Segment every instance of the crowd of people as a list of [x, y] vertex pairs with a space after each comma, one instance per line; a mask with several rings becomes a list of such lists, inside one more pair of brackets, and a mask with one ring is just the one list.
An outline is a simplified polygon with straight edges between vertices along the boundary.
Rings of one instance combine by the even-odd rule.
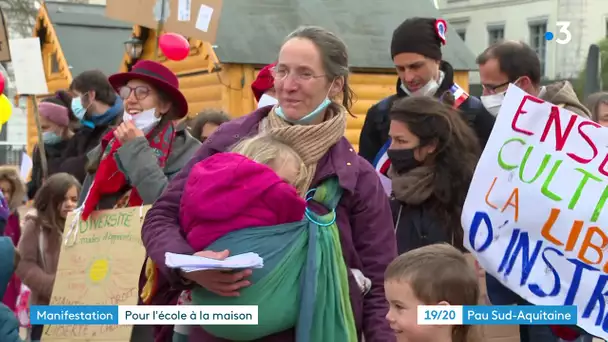
[[[4, 238], [0, 240], [0, 290], [5, 306], [0, 312], [0, 341], [20, 341], [15, 313], [19, 311], [18, 297], [25, 285], [31, 292], [28, 304], [48, 305], [51, 299], [66, 217], [74, 208], [81, 208], [81, 219], [87, 220], [94, 210], [150, 205], [141, 233], [147, 255], [139, 280], [139, 305], [254, 304], [259, 306], [260, 324], [254, 328], [134, 326], [131, 341], [195, 341], [216, 342], [236, 340], [275, 341], [483, 342], [475, 326], [419, 326], [416, 322], [417, 305], [477, 305], [481, 297], [477, 273], [466, 260], [461, 221], [462, 208], [478, 159], [491, 133], [508, 85], [512, 83], [529, 93], [608, 127], [608, 93], [593, 94], [583, 106], [567, 80], [542, 86], [540, 61], [534, 50], [523, 42], [503, 41], [488, 47], [477, 59], [484, 94], [479, 98], [470, 95], [454, 82], [454, 70], [441, 56], [445, 37], [436, 30], [438, 18], [413, 18], [405, 20], [393, 33], [390, 52], [397, 71], [396, 92], [368, 109], [357, 152], [344, 136], [354, 95], [349, 83], [349, 55], [344, 40], [322, 27], [300, 27], [285, 38], [274, 62], [263, 68], [251, 86], [259, 107], [251, 113], [229, 113], [210, 109], [190, 118], [188, 104], [174, 72], [158, 62], [141, 60], [128, 72], [111, 75], [92, 70], [76, 76], [69, 88], [38, 103], [48, 175], [43, 174], [39, 147], [34, 148], [32, 178], [26, 185], [12, 167], [0, 166], [0, 216]], [[182, 272], [165, 266], [165, 252], [221, 258], [252, 248], [268, 261], [262, 270]], [[520, 342], [556, 342], [562, 339], [588, 341], [592, 338], [578, 327], [520, 326]], [[487, 290], [490, 301], [496, 305], [529, 304], [487, 273]], [[27, 340], [40, 341], [44, 327], [32, 326]], [[16, 210], [28, 200], [33, 200], [31, 209], [21, 218]], [[382, 177], [390, 180], [392, 191], [388, 195]], [[316, 254], [312, 267], [306, 258]], [[330, 287], [319, 278], [330, 279]]]

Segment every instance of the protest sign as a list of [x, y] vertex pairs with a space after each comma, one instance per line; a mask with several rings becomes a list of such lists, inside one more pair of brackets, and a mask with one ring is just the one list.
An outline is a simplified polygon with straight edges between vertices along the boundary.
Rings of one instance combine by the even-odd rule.
[[[62, 246], [50, 305], [137, 305], [139, 275], [145, 258], [145, 249], [140, 238], [142, 223], [149, 206], [97, 211], [86, 221], [78, 220], [73, 213], [67, 218], [64, 234], [66, 241]], [[92, 341], [130, 341], [132, 326], [121, 325], [45, 325], [42, 338], [42, 342], [63, 342], [79, 340]]]
[[597, 337], [608, 338], [608, 313], [605, 300], [608, 264], [606, 249], [608, 245], [608, 232], [603, 232], [608, 224], [608, 214], [604, 209], [608, 196], [608, 129], [561, 108], [533, 97], [515, 86], [510, 85], [489, 140], [479, 162], [463, 209], [462, 222], [465, 233], [464, 246], [473, 253], [483, 268], [507, 287], [529, 302], [540, 305], [578, 305], [578, 325]]

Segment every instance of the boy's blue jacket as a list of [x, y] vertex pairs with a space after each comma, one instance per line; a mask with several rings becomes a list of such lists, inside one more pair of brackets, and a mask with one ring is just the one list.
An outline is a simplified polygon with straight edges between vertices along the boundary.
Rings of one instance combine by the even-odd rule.
[[[0, 237], [0, 298], [4, 296], [9, 281], [14, 271], [14, 266], [15, 248], [10, 237]], [[4, 304], [0, 303], [0, 341], [5, 342], [23, 342], [19, 335], [19, 323], [14, 313]]]

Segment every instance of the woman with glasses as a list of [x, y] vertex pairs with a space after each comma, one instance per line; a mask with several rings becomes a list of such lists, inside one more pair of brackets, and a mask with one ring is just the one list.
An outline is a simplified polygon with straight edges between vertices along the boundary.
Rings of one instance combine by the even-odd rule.
[[[201, 144], [184, 129], [175, 129], [174, 120], [182, 118], [188, 114], [188, 103], [178, 88], [179, 84], [177, 76], [164, 66], [156, 62], [143, 60], [137, 63], [130, 72], [116, 74], [109, 77], [109, 81], [122, 100], [124, 111], [121, 117], [121, 123], [103, 136], [99, 145], [89, 153], [88, 175], [83, 185], [79, 201], [82, 209], [82, 219], [87, 221], [92, 211], [97, 210], [145, 205], [151, 204], [157, 200], [169, 181], [191, 158]], [[144, 327], [135, 327], [131, 341], [151, 341], [151, 329]]]
[[[276, 65], [272, 71], [278, 104], [260, 108], [249, 114], [222, 124], [214, 134], [206, 140], [191, 162], [175, 177], [148, 213], [142, 229], [142, 236], [147, 253], [160, 270], [148, 302], [154, 305], [174, 304], [182, 291], [193, 288], [193, 300], [196, 291], [215, 303], [225, 303], [259, 305], [259, 322], [257, 326], [226, 329], [220, 327], [196, 326], [190, 331], [190, 340], [212, 342], [242, 340], [245, 329], [252, 329], [248, 340], [263, 341], [349, 341], [395, 341], [394, 335], [385, 319], [388, 308], [383, 289], [385, 268], [397, 256], [395, 237], [388, 198], [373, 167], [360, 156], [344, 136], [352, 100], [352, 92], [349, 86], [348, 53], [344, 42], [334, 34], [320, 27], [301, 27], [287, 36], [280, 50]], [[225, 249], [213, 244], [205, 251], [194, 251], [180, 231], [179, 208], [188, 175], [195, 164], [217, 153], [227, 151], [242, 139], [257, 134], [269, 134], [290, 145], [303, 159], [307, 177], [296, 190], [309, 202], [305, 223], [315, 226], [330, 225], [318, 231], [333, 235], [331, 253], [337, 254], [326, 258], [321, 246], [318, 252], [323, 256], [316, 262], [285, 266], [288, 273], [295, 269], [319, 267], [317, 275], [336, 265], [341, 271], [318, 280], [317, 297], [306, 297], [307, 280], [292, 282], [284, 302], [269, 309], [267, 303], [275, 302], [278, 294], [265, 292], [264, 286], [273, 282], [255, 281], [265, 272], [272, 272], [273, 263], [265, 261], [263, 270], [240, 270], [233, 272], [208, 270], [185, 273], [165, 267], [165, 252], [195, 254], [213, 258], [226, 258], [229, 253], [238, 254], [240, 241]], [[286, 233], [268, 236], [268, 242], [248, 240], [242, 251], [260, 252], [275, 243], [277, 251], [292, 243]], [[341, 305], [336, 304], [337, 297], [328, 296], [318, 297], [321, 287], [329, 284], [341, 291]], [[171, 341], [172, 327], [157, 327], [155, 342]], [[335, 320], [317, 313], [325, 309]], [[343, 338], [335, 338], [339, 329], [345, 329]], [[320, 214], [327, 221], [315, 221]], [[252, 235], [263, 228], [251, 228]], [[272, 280], [280, 283], [282, 276]], [[332, 326], [323, 330], [324, 323]]]

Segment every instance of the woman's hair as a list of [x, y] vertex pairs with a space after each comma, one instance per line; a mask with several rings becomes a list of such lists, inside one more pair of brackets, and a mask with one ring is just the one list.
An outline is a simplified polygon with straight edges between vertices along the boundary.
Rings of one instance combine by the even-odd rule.
[[461, 212], [481, 151], [479, 140], [473, 130], [463, 118], [458, 110], [432, 97], [425, 96], [421, 97], [408, 97], [396, 101], [391, 109], [390, 114], [390, 119], [406, 124], [411, 133], [418, 137], [420, 141], [420, 147], [436, 143], [436, 149], [432, 155], [434, 176], [432, 193], [434, 209], [442, 224], [452, 236], [457, 247], [462, 246], [463, 231], [461, 224]]
[[285, 163], [291, 158], [298, 164], [298, 176], [295, 182], [294, 186], [299, 189], [302, 184], [307, 178], [307, 173], [305, 165], [301, 157], [288, 143], [268, 134], [262, 134], [241, 141], [231, 148], [232, 152], [240, 154], [260, 164], [269, 165], [276, 162]]
[[[407, 283], [411, 288], [417, 300], [427, 305], [436, 305], [443, 301], [455, 306], [479, 305], [480, 291], [477, 275], [473, 267], [466, 259], [463, 253], [448, 244], [433, 244], [409, 251], [399, 256], [390, 263], [385, 272], [385, 282], [392, 281]], [[478, 342], [477, 332], [474, 326], [462, 326], [454, 326], [452, 332], [452, 341], [457, 342]]]
[[595, 122], [599, 122], [599, 108], [600, 104], [608, 104], [608, 92], [595, 92], [587, 97], [585, 105], [592, 115], [591, 119]]
[[22, 205], [25, 199], [26, 194], [27, 194], [25, 185], [21, 178], [18, 168], [16, 166], [8, 165], [2, 165], [0, 168], [0, 180], [4, 180], [11, 184], [12, 190], [11, 198], [8, 204], [10, 210], [15, 210]]
[[77, 187], [77, 193], [79, 193], [81, 189], [81, 185], [75, 177], [67, 173], [58, 173], [51, 176], [46, 180], [43, 183], [41, 187], [36, 194], [34, 198], [34, 207], [37, 211], [39, 220], [55, 228], [62, 233], [65, 223], [65, 219], [60, 216], [60, 207], [65, 200], [66, 193], [73, 187]]
[[[331, 32], [321, 27], [313, 26], [303, 26], [290, 33], [286, 38], [285, 42], [295, 38], [304, 38], [310, 40], [317, 48], [321, 56], [326, 78], [330, 82], [339, 77], [344, 78], [344, 84], [342, 94], [342, 104], [349, 113], [353, 103], [354, 93], [349, 84], [349, 78], [348, 55], [347, 47], [343, 40]], [[331, 109], [336, 113], [339, 109], [332, 103]]]
[[192, 127], [190, 132], [196, 139], [200, 139], [201, 134], [204, 127], [207, 123], [210, 123], [218, 126], [226, 122], [230, 121], [230, 117], [227, 113], [222, 110], [216, 109], [209, 109], [201, 112], [188, 124]]

